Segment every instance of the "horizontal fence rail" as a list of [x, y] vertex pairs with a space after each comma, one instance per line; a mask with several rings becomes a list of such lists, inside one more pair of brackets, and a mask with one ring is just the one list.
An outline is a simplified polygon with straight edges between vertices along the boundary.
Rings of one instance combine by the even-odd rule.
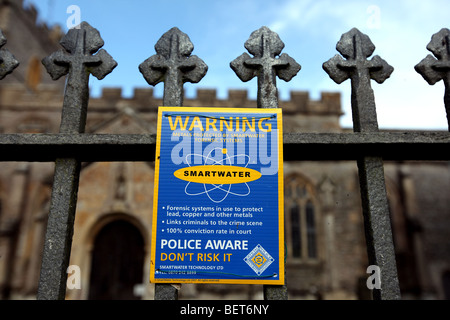
[[[381, 157], [385, 160], [422, 160], [426, 161], [443, 160], [450, 160], [450, 153], [445, 151], [450, 149], [450, 132], [378, 132], [374, 133], [287, 133], [283, 134], [284, 161], [324, 160], [355, 160], [364, 156], [376, 156]], [[156, 134], [11, 134], [1, 134], [0, 139], [0, 161], [53, 162], [58, 158], [74, 158], [83, 162], [109, 161], [113, 162], [122, 161], [154, 161], [156, 142]]]

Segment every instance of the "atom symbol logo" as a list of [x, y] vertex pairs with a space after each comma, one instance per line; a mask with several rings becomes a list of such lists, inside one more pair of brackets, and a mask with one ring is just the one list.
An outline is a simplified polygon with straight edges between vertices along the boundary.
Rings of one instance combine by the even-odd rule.
[[[195, 196], [206, 194], [211, 201], [217, 203], [221, 203], [230, 195], [244, 197], [250, 195], [250, 188], [246, 182], [238, 184], [209, 184], [203, 183], [203, 188], [196, 187], [197, 183], [188, 182], [185, 188], [186, 195]], [[231, 165], [233, 158], [242, 157], [246, 158], [245, 168], [247, 168], [250, 161], [250, 156], [243, 154], [237, 155], [230, 157], [226, 148], [214, 148], [205, 156], [201, 154], [188, 154], [186, 157], [186, 162], [191, 168], [191, 164], [189, 160], [192, 156], [197, 157], [201, 157], [205, 164], [210, 163], [213, 165], [222, 166]], [[220, 152], [225, 155], [224, 159], [217, 161], [212, 156], [213, 153]], [[246, 185], [240, 187], [237, 185], [242, 185]]]

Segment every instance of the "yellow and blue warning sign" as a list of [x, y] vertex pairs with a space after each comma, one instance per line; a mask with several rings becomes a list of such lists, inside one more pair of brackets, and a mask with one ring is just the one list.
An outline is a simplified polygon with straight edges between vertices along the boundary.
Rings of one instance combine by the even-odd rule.
[[150, 279], [154, 283], [231, 283], [254, 284], [284, 284], [283, 164], [282, 141], [282, 109], [160, 107], [158, 114], [158, 127], [156, 153]]

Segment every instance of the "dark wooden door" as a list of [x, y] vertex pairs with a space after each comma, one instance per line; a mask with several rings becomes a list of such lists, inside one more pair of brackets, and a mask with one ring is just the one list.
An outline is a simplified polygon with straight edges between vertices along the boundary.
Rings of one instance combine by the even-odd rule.
[[143, 280], [144, 260], [144, 240], [139, 230], [129, 222], [123, 221], [114, 221], [105, 226], [96, 236], [92, 258], [92, 262], [90, 282], [89, 299], [98, 300], [114, 299], [121, 300], [136, 300], [141, 298], [134, 295], [133, 289], [136, 284], [140, 284]]

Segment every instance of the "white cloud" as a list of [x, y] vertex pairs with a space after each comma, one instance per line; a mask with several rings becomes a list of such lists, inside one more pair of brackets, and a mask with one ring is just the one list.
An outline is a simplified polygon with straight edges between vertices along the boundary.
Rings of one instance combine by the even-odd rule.
[[303, 34], [320, 35], [326, 38], [332, 37], [338, 35], [354, 26], [358, 26], [367, 19], [366, 14], [366, 6], [360, 1], [351, 0], [353, 1], [340, 2], [328, 0], [312, 0], [303, 1], [289, 0], [281, 5], [280, 9], [274, 13], [274, 21], [269, 25], [275, 32], [284, 33], [296, 32], [301, 31]]
[[[335, 85], [319, 67], [324, 62], [337, 53], [334, 48], [342, 33], [354, 27], [369, 35], [376, 47], [374, 54], [378, 54], [395, 68], [394, 73], [382, 86], [373, 82], [377, 106], [379, 126], [385, 128], [438, 129], [446, 130], [447, 126], [443, 102], [444, 86], [440, 82], [431, 88], [413, 68], [430, 52], [425, 49], [432, 35], [444, 27], [448, 27], [448, 12], [450, 12], [450, 2], [438, 0], [430, 1], [402, 0], [396, 1], [347, 1], [343, 3], [329, 0], [303, 1], [285, 1], [269, 26], [279, 33], [285, 43], [290, 45], [290, 50], [297, 53], [294, 57], [301, 56], [304, 61], [299, 61], [304, 67], [298, 76], [303, 78], [316, 80], [303, 81], [308, 86], [302, 90], [323, 91], [342, 91], [342, 101], [345, 115], [342, 119], [342, 124], [347, 127], [351, 127], [350, 92], [350, 84]], [[322, 50], [327, 50], [331, 49], [328, 57], [324, 58]], [[298, 44], [299, 41], [309, 43], [304, 47]], [[308, 68], [309, 64], [315, 68]]]

